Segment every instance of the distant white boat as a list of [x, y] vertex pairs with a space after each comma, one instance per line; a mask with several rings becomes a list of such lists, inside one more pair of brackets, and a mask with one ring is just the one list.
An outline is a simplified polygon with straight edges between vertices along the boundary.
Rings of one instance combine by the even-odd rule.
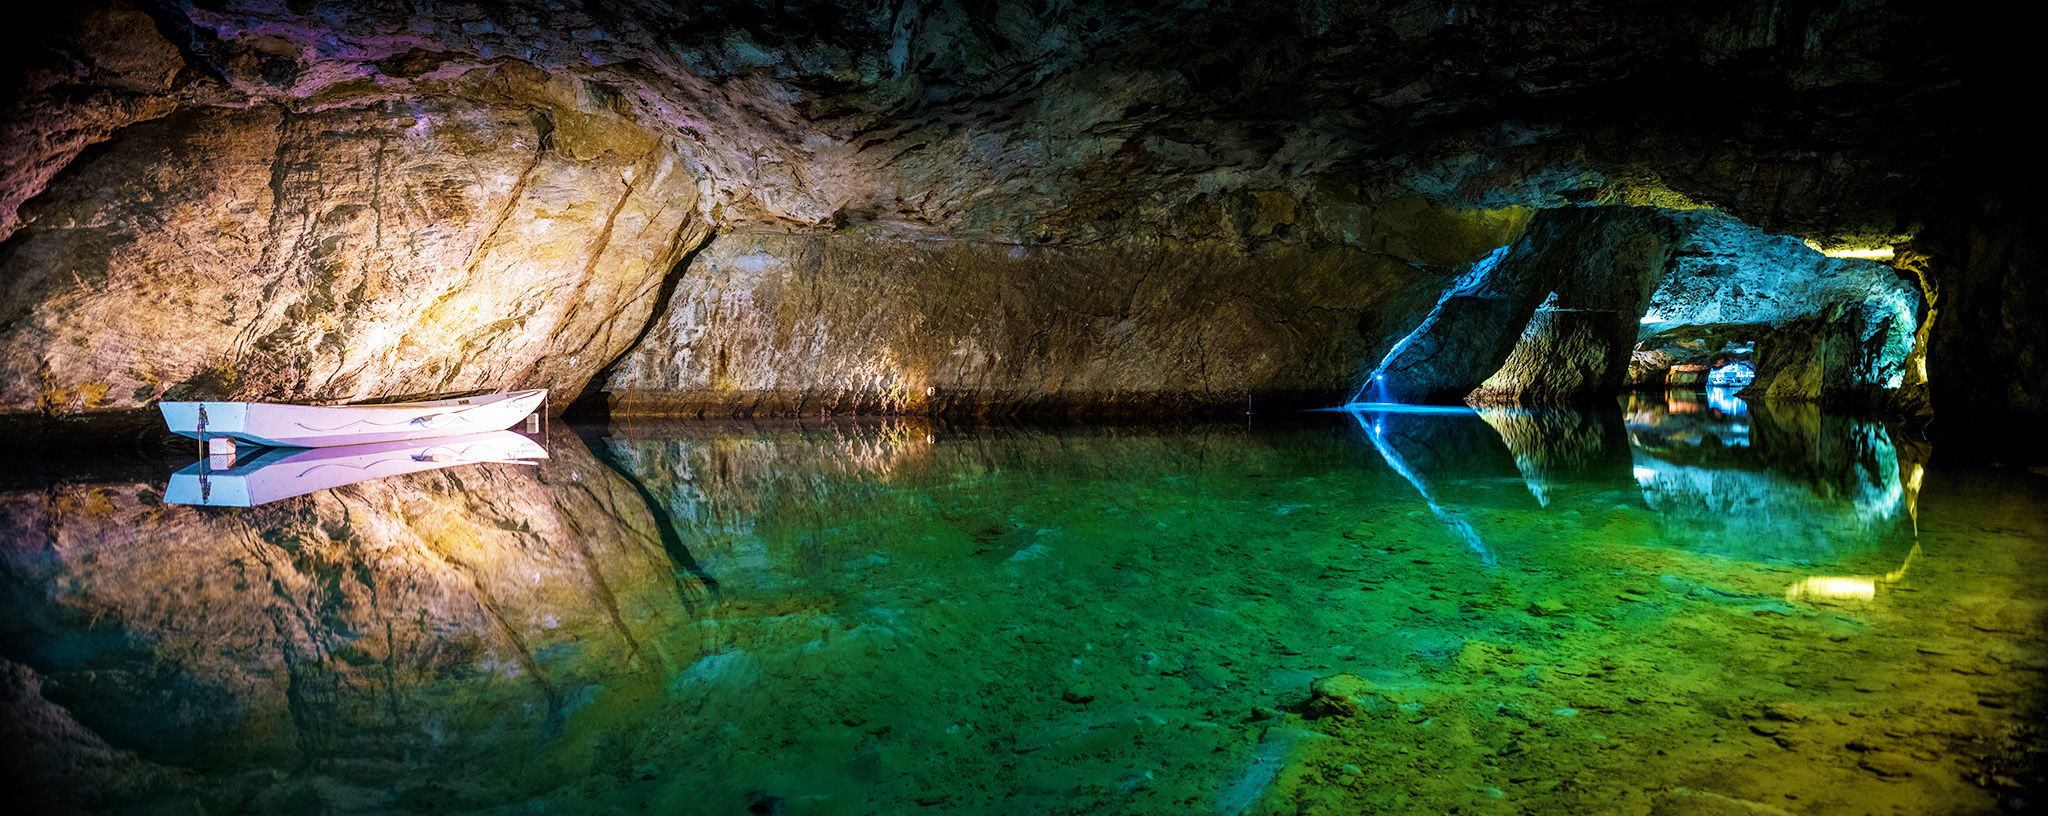
[[547, 394], [546, 388], [444, 400], [387, 404], [320, 406], [239, 402], [163, 402], [158, 405], [171, 432], [196, 439], [231, 438], [271, 447], [331, 447], [439, 437], [507, 429], [539, 407]]
[[544, 447], [517, 433], [501, 430], [450, 437], [322, 448], [279, 448], [265, 451], [229, 468], [217, 469], [203, 459], [172, 475], [163, 499], [165, 503], [233, 507], [249, 507], [361, 481], [464, 464], [487, 462], [534, 464], [549, 457]]

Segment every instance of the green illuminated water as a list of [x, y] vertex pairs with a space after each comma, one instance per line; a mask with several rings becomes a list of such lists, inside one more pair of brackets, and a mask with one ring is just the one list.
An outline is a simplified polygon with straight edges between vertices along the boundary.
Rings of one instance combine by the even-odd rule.
[[2040, 475], [2021, 469], [1942, 467], [1877, 424], [1812, 413], [1639, 397], [1622, 412], [1325, 413], [1176, 428], [964, 428], [907, 421], [761, 426], [621, 425], [581, 437], [557, 433], [545, 466], [473, 465], [368, 482], [245, 510], [158, 504], [166, 466], [13, 477], [5, 493], [0, 628], [15, 785], [54, 805], [145, 812], [952, 813], [1950, 813], [2022, 808], [2034, 779], [2030, 725], [2041, 711], [2048, 554]]

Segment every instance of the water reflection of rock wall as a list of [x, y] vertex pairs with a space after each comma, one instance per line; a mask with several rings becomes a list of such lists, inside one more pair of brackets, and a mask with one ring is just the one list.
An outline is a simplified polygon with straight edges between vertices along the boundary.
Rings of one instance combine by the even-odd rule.
[[1615, 465], [1625, 457], [1628, 445], [1619, 416], [1611, 409], [1552, 410], [1496, 407], [1480, 407], [1477, 414], [1496, 431], [1508, 447], [1532, 495], [1547, 505], [1551, 497], [1562, 485], [1575, 484], [1610, 489], [1619, 473]]
[[[605, 445], [668, 511], [703, 568], [717, 577], [721, 598], [704, 625], [717, 633], [718, 647], [675, 675], [667, 691], [677, 713], [639, 743], [672, 793], [654, 803], [710, 813], [713, 801], [744, 809], [736, 791], [765, 791], [754, 804], [771, 812], [774, 796], [806, 801], [817, 812], [894, 812], [914, 801], [948, 812], [1018, 812], [1046, 809], [1029, 804], [974, 807], [973, 795], [1027, 801], [1052, 773], [1112, 786], [1131, 769], [1070, 754], [1091, 738], [1130, 741], [1139, 727], [1176, 735], [1142, 748], [1163, 777], [1176, 750], [1213, 757], [1224, 745], [1194, 745], [1166, 725], [1201, 714], [1194, 701], [1227, 698], [1241, 711], [1268, 677], [1232, 678], [1214, 665], [1213, 643], [1264, 643], [1280, 620], [1237, 614], [1254, 583], [1261, 598], [1297, 590], [1242, 576], [1271, 568], [1270, 562], [1242, 563], [1243, 514], [1270, 524], [1265, 535], [1297, 534], [1328, 544], [1329, 511], [1287, 498], [1358, 467], [1360, 450], [1332, 444], [1324, 427], [1300, 434], [1217, 425], [1188, 428], [961, 429], [902, 422], [669, 426], [619, 434]], [[1107, 694], [1088, 708], [1074, 702], [1143, 676], [1156, 686], [1140, 703]], [[1390, 496], [1387, 480], [1369, 472], [1355, 497]], [[1120, 678], [1097, 687], [1074, 685], [1087, 676]], [[1062, 754], [1076, 767], [1053, 769]]]
[[[552, 459], [538, 468], [485, 464], [372, 481], [246, 510], [163, 506], [158, 482], [79, 483], [9, 492], [0, 534], [0, 632], [7, 657], [33, 670], [42, 698], [66, 708], [77, 724], [115, 746], [148, 746], [142, 762], [112, 775], [159, 779], [127, 786], [196, 797], [209, 810], [308, 804], [316, 783], [326, 801], [371, 807], [503, 800], [509, 792], [549, 788], [593, 763], [595, 747], [575, 733], [568, 715], [633, 666], [670, 660], [663, 634], [687, 616], [681, 606], [702, 589], [677, 578], [649, 513], [632, 486], [595, 460], [572, 436], [556, 435]], [[95, 792], [60, 763], [48, 763], [39, 794], [52, 804], [94, 805]], [[561, 737], [544, 757], [506, 746], [539, 746], [542, 735]], [[246, 771], [312, 768], [286, 782]], [[33, 694], [16, 694], [11, 715], [37, 709]]]
[[1514, 492], [1499, 488], [1518, 473], [1527, 493], [1552, 512], [1608, 513], [1634, 503], [1635, 493], [1661, 522], [1644, 540], [1741, 558], [1822, 560], [1864, 549], [1906, 519], [1900, 455], [1882, 424], [1826, 414], [1810, 404], [1785, 404], [1752, 411], [1738, 399], [1708, 400], [1697, 393], [1641, 394], [1631, 398], [1626, 417], [1598, 410], [1482, 408], [1474, 414], [1429, 412], [1360, 412], [1361, 431], [1426, 498], [1462, 514], [1485, 508], [1511, 511], [1526, 503]]
[[1390, 467], [1408, 479], [1424, 495], [1450, 504], [1496, 504], [1516, 501], [1513, 493], [1496, 497], [1492, 482], [1517, 472], [1508, 449], [1503, 447], [1501, 437], [1473, 412], [1444, 413], [1376, 412], [1353, 412], [1367, 444], [1378, 448]]
[[[1475, 633], [1451, 608], [1414, 596], [1360, 642], [1357, 588], [1338, 603], [1300, 575], [1404, 574], [1446, 563], [1438, 576], [1483, 574], [1477, 564], [1580, 563], [1556, 534], [1589, 531], [1628, 547], [1651, 541], [1772, 556], [1827, 553], [1889, 486], [1881, 428], [1799, 415], [1738, 433], [1726, 415], [1704, 425], [1662, 403], [1631, 415], [1632, 462], [1616, 415], [1528, 412], [1389, 417], [1355, 445], [1333, 444], [1330, 427], [964, 429], [907, 421], [619, 427], [592, 452], [561, 435], [543, 467], [465, 466], [364, 483], [245, 510], [161, 505], [161, 477], [100, 478], [0, 491], [0, 711], [0, 744], [27, 758], [40, 803], [238, 810], [457, 810], [512, 803], [698, 811], [704, 794], [763, 790], [902, 804], [941, 784], [994, 785], [1091, 729], [1069, 705], [1095, 689], [1079, 681], [1151, 683], [1138, 708], [1101, 714], [1159, 726], [1300, 692], [1300, 674], [1231, 676], [1223, 666], [1288, 627], [1332, 632], [1388, 661], [1442, 659]], [[1112, 660], [1062, 637], [1084, 619], [1130, 652]], [[1129, 750], [1184, 749], [1187, 731]], [[1640, 494], [1662, 523], [1615, 523], [1638, 513]], [[1664, 479], [1638, 495], [1630, 466]], [[1828, 476], [1831, 464], [1863, 469], [1850, 478]]]
[[1646, 503], [1664, 519], [1663, 543], [1738, 557], [1762, 559], [1823, 560], [1866, 545], [1873, 535], [1896, 528], [1906, 516], [1899, 455], [1885, 427], [1874, 422], [1824, 414], [1813, 406], [1772, 404], [1769, 410], [1733, 415], [1698, 402], [1643, 396], [1631, 401], [1628, 424], [1634, 448], [1634, 473]]
[[[542, 467], [483, 464], [370, 481], [248, 509], [162, 505], [162, 476], [73, 480], [0, 492], [0, 720], [0, 739], [36, 801], [61, 809], [142, 803], [226, 812], [248, 809], [450, 810], [570, 795], [593, 779], [627, 779], [651, 756], [689, 756], [684, 744], [731, 745], [718, 731], [735, 717], [752, 718], [765, 733], [788, 724], [783, 702], [805, 698], [805, 711], [836, 704], [818, 685], [820, 654], [856, 658], [894, 645], [890, 614], [862, 584], [877, 557], [992, 567], [1037, 556], [1057, 533], [1019, 522], [1009, 504], [975, 498], [1156, 478], [1233, 464], [1254, 473], [1314, 472], [1353, 455], [1304, 441], [1285, 450], [1202, 434], [1091, 430], [1080, 440], [1058, 433], [955, 432], [940, 446], [923, 424], [885, 422], [869, 425], [708, 428], [652, 441], [611, 440], [604, 451], [630, 478], [608, 467], [570, 435], [556, 435]], [[907, 517], [923, 536], [890, 532]], [[1038, 590], [1003, 603], [1038, 604]], [[926, 486], [951, 498], [934, 505]]]
[[[1255, 436], [1229, 425], [1177, 428], [949, 429], [917, 418], [804, 423], [793, 420], [737, 423], [645, 423], [604, 443], [623, 469], [635, 474], [669, 518], [701, 568], [724, 586], [743, 585], [752, 579], [838, 581], [839, 557], [864, 557], [873, 547], [867, 537], [911, 514], [935, 517], [982, 548], [1006, 546], [1019, 532], [1001, 508], [984, 508], [967, 515], [935, 510], [914, 497], [916, 491], [936, 488], [998, 492], [1005, 489], [1061, 490], [1064, 478], [1113, 483], [1121, 476], [1151, 479], [1164, 472], [1213, 470], [1226, 455], [1255, 470], [1308, 468], [1355, 461], [1356, 453], [1330, 449], [1303, 437], [1300, 448], [1276, 448], [1255, 443], [1274, 438], [1270, 431]], [[769, 542], [793, 543], [793, 551], [768, 551]]]

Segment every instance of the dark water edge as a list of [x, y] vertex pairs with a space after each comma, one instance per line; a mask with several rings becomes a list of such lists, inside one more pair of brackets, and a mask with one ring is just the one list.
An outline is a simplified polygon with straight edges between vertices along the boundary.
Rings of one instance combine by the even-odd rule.
[[16, 465], [0, 489], [0, 741], [15, 796], [49, 809], [94, 812], [412, 812], [969, 813], [1750, 812], [2019, 812], [2037, 797], [2048, 582], [2043, 477], [2024, 469], [1945, 465], [1869, 420], [1645, 395], [1609, 411], [1311, 414], [1165, 425], [978, 425], [902, 419], [556, 426], [544, 465], [473, 464], [365, 482], [252, 508], [193, 508], [161, 502], [176, 452]]

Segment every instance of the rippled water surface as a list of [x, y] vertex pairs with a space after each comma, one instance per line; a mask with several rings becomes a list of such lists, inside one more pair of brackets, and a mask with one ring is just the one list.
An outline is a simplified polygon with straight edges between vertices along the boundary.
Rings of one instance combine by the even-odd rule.
[[545, 464], [463, 464], [350, 484], [245, 509], [164, 504], [173, 461], [17, 462], [0, 483], [0, 738], [18, 795], [62, 809], [162, 812], [1163, 813], [1945, 813], [2023, 810], [2031, 801], [2042, 697], [2048, 556], [2042, 476], [2022, 468], [1947, 468], [1870, 422], [1679, 395], [1635, 398], [1615, 411], [1333, 412], [1184, 427], [958, 427], [911, 421], [741, 425], [631, 425], [548, 434]]

